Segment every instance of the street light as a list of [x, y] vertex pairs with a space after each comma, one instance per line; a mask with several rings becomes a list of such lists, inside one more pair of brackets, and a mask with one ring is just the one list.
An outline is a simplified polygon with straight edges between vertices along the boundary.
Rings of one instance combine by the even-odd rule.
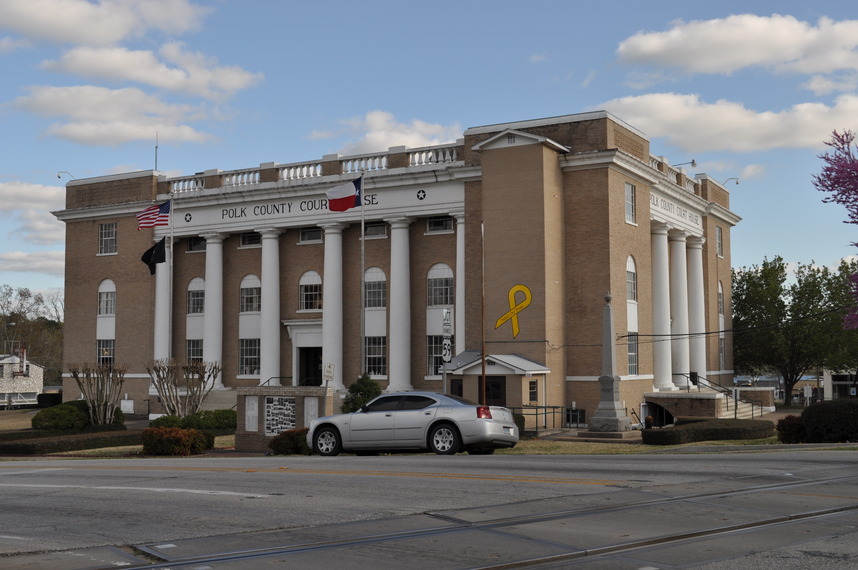
[[696, 168], [697, 164], [695, 159], [690, 160], [689, 162], [679, 163], [672, 166], [676, 167], [686, 165], [691, 165], [692, 168]]

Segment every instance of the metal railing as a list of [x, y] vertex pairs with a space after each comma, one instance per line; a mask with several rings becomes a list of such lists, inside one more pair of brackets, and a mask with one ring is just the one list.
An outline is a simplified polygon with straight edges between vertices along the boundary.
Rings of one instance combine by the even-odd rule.
[[756, 417], [755, 412], [755, 407], [759, 405], [759, 417], [763, 416], [763, 401], [752, 399], [735, 392], [731, 389], [720, 385], [709, 382], [706, 378], [697, 374], [682, 374], [687, 380], [687, 387], [690, 391], [692, 385], [696, 386], [699, 392], [701, 386], [711, 389], [724, 395], [726, 398], [728, 410], [731, 402], [733, 403], [733, 412], [734, 418], [738, 418], [738, 402], [746, 403], [751, 406], [751, 418]]
[[585, 410], [562, 406], [523, 406], [521, 407], [509, 407], [513, 414], [524, 417], [524, 424], [523, 435], [539, 437], [540, 433], [581, 427], [585, 420]]

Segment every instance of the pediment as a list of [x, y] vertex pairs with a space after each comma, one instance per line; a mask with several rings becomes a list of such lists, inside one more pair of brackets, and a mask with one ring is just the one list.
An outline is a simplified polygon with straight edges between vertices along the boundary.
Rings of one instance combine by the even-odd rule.
[[517, 146], [524, 146], [538, 144], [542, 144], [548, 146], [561, 153], [569, 153], [570, 149], [547, 137], [540, 136], [512, 129], [507, 129], [473, 146], [472, 149], [477, 152], [487, 150]]

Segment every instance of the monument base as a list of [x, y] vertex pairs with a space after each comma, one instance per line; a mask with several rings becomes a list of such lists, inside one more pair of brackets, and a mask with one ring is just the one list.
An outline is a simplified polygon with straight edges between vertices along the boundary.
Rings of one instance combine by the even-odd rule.
[[635, 441], [641, 441], [641, 434], [640, 430], [633, 430], [631, 431], [610, 432], [604, 431], [600, 432], [584, 431], [579, 431], [574, 439], [578, 440], [612, 440]]

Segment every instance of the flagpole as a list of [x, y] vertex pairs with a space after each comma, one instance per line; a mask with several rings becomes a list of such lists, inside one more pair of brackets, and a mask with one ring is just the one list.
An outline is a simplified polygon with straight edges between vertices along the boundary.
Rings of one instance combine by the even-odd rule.
[[361, 376], [368, 371], [365, 370], [365, 312], [366, 308], [365, 293], [365, 220], [364, 197], [364, 189], [363, 170], [361, 170], [360, 178], [360, 190], [359, 194], [361, 215], [361, 230], [360, 234], [361, 252], [360, 293], [361, 298], [360, 303], [360, 315], [361, 339], [360, 362], [359, 369], [361, 372]]

